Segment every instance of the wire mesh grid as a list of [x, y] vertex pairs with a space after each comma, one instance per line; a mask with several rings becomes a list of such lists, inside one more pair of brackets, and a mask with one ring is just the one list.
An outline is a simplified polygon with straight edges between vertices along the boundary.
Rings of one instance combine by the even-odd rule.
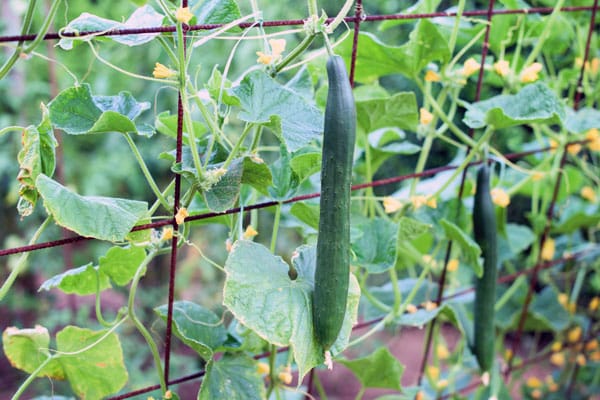
[[[417, 14], [364, 15], [362, 0], [356, 0], [354, 16], [345, 17], [345, 22], [353, 27], [353, 42], [350, 66], [350, 80], [353, 85], [361, 24], [383, 20], [422, 19], [441, 17], [465, 17], [484, 18], [487, 22], [482, 46], [480, 67], [478, 72], [475, 101], [480, 100], [483, 81], [485, 60], [488, 54], [490, 33], [495, 16], [518, 14], [550, 14], [556, 10], [552, 7], [537, 7], [525, 9], [495, 9], [495, 0], [490, 0], [487, 10], [467, 10], [460, 15], [456, 12], [440, 12]], [[515, 361], [515, 355], [521, 343], [525, 320], [541, 271], [585, 257], [589, 250], [564, 255], [551, 261], [545, 261], [539, 256], [536, 264], [518, 272], [499, 277], [498, 283], [510, 283], [524, 275], [528, 281], [528, 290], [519, 318], [518, 324], [503, 372], [506, 379], [510, 379], [511, 373], [551, 357], [552, 351]], [[168, 287], [168, 309], [164, 342], [164, 376], [169, 386], [203, 378], [205, 371], [201, 370], [191, 375], [174, 378], [170, 377], [173, 310], [178, 254], [178, 239], [173, 239], [170, 254], [170, 267]], [[241, 213], [319, 197], [319, 192], [293, 197], [283, 201], [269, 201], [230, 209], [223, 212], [210, 212], [185, 218], [186, 222], [210, 219], [218, 216]], [[44, 40], [56, 40], [64, 37], [89, 35], [106, 36], [176, 32], [176, 26], [162, 26], [130, 29], [116, 29], [104, 32], [50, 33], [44, 35]], [[441, 167], [428, 169], [420, 173], [407, 174], [354, 185], [351, 190], [379, 187], [408, 180], [434, 176], [442, 172], [456, 170], [458, 166], [449, 165]], [[0, 250], [0, 257], [66, 245], [94, 239], [77, 235], [73, 235], [61, 239]], [[449, 240], [445, 253], [444, 266], [439, 278], [436, 304], [440, 305], [451, 299], [473, 291], [472, 287], [447, 295], [445, 291], [447, 267], [454, 243]], [[583, 60], [589, 60], [591, 42], [599, 8], [597, 0], [590, 6], [562, 7], [559, 12], [589, 12], [590, 17]], [[552, 200], [547, 212], [545, 227], [539, 240], [541, 249], [549, 236], [563, 174], [558, 174], [553, 186]], [[418, 377], [418, 385], [423, 380], [432, 345], [437, 317], [428, 324], [426, 340]], [[176, 162], [181, 162], [183, 143], [183, 108], [181, 96], [178, 96]], [[174, 213], [173, 217], [134, 227], [132, 232], [170, 226], [177, 232], [178, 226]], [[556, 147], [545, 147], [528, 151], [503, 155], [507, 160], [516, 161], [532, 155], [554, 151]], [[579, 341], [565, 343], [563, 348], [572, 348], [579, 352], [583, 351], [582, 345], [600, 333], [590, 329]], [[480, 386], [481, 382], [475, 381], [439, 397], [444, 399], [469, 393]], [[161, 389], [159, 384], [111, 397], [112, 400], [129, 398]], [[304, 20], [277, 20], [273, 21], [262, 21], [261, 26], [265, 28], [281, 26], [304, 25]], [[0, 36], [0, 43], [35, 41], [37, 34]], [[579, 88], [583, 79], [585, 66], [583, 61], [578, 79], [578, 88], [574, 91], [573, 106], [576, 111], [582, 99], [582, 92]], [[184, 33], [221, 28], [222, 24], [184, 25]], [[181, 175], [174, 174], [175, 185], [174, 196], [174, 207], [175, 213], [181, 197]], [[467, 172], [470, 167], [481, 162], [472, 162], [462, 171], [458, 200], [463, 199]], [[362, 321], [353, 327], [355, 331], [373, 326], [382, 319]], [[240, 29], [254, 29], [256, 24], [248, 23], [239, 23]], [[561, 170], [565, 165], [567, 153], [563, 150], [560, 165]], [[572, 145], [587, 143], [579, 141], [564, 144], [565, 149]], [[308, 391], [312, 390], [312, 370], [308, 380]], [[256, 359], [267, 357], [269, 353], [256, 355]], [[188, 0], [182, 0], [181, 7], [187, 7]], [[288, 348], [279, 348], [278, 352], [284, 352]], [[571, 390], [577, 369], [571, 381]], [[470, 136], [475, 133], [471, 129]]]

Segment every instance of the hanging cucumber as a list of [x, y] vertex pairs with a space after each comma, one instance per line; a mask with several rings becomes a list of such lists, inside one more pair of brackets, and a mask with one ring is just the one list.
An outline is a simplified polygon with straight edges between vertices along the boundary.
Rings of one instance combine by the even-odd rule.
[[490, 193], [490, 168], [485, 162], [477, 172], [477, 182], [473, 212], [473, 219], [474, 237], [481, 249], [484, 262], [482, 277], [476, 280], [475, 289], [474, 322], [474, 337], [473, 350], [482, 372], [490, 371], [493, 363], [495, 340], [494, 311], [497, 275], [497, 265], [498, 255], [496, 217], [494, 207]]
[[326, 351], [326, 357], [330, 347], [335, 341], [341, 329], [345, 314], [349, 282], [350, 242], [350, 197], [353, 157], [356, 132], [356, 108], [344, 61], [340, 56], [332, 55], [328, 60], [326, 65], [329, 84], [325, 115], [321, 175], [320, 215], [318, 234], [315, 279], [315, 287], [313, 295], [313, 323], [316, 340]]

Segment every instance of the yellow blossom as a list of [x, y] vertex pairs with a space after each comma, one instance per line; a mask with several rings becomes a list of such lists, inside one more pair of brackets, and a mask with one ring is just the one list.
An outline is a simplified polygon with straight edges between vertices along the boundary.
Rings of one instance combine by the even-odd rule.
[[596, 296], [590, 300], [588, 307], [589, 311], [594, 312], [599, 309], [600, 303], [600, 297]]
[[526, 383], [527, 386], [531, 388], [539, 388], [543, 386], [543, 385], [542, 381], [538, 378], [534, 376], [527, 378]]
[[441, 80], [440, 75], [436, 72], [432, 70], [427, 70], [424, 79], [428, 82], [438, 82]]
[[520, 79], [522, 83], [529, 83], [534, 82], [539, 79], [539, 75], [538, 75], [541, 71], [543, 67], [542, 64], [536, 62], [529, 66], [525, 68], [521, 71]]
[[243, 235], [243, 238], [247, 240], [252, 238], [259, 234], [258, 233], [255, 228], [250, 225], [248, 225]]
[[423, 306], [425, 310], [430, 311], [434, 310], [438, 307], [436, 302], [431, 301], [427, 301], [423, 303]]
[[557, 141], [553, 139], [549, 139], [549, 146], [552, 152], [557, 149], [558, 145], [558, 143]]
[[536, 399], [541, 399], [543, 393], [542, 392], [540, 389], [533, 389], [531, 393], [532, 398], [538, 400]]
[[422, 391], [418, 391], [416, 395], [415, 396], [415, 400], [424, 400], [425, 398], [424, 392]]
[[588, 186], [584, 186], [581, 190], [580, 193], [581, 197], [589, 201], [590, 202], [595, 203], [597, 199], [596, 192], [592, 187]]
[[547, 375], [545, 379], [546, 383], [548, 386], [548, 390], [551, 392], [556, 392], [559, 388], [558, 384], [556, 383], [551, 375]]
[[414, 209], [417, 209], [425, 205], [431, 208], [436, 208], [437, 206], [437, 202], [435, 198], [429, 196], [421, 195], [416, 195], [412, 197], [411, 196], [410, 200]]
[[399, 200], [390, 196], [386, 196], [385, 198], [384, 196], [383, 203], [384, 209], [386, 213], [393, 213], [401, 209], [403, 205]]
[[585, 349], [586, 351], [590, 351], [595, 350], [599, 348], [599, 344], [597, 339], [592, 339], [594, 340], [591, 340], [585, 344]]
[[176, 10], [175, 18], [176, 17], [177, 22], [188, 24], [188, 23], [194, 16], [190, 11], [189, 7], [181, 7]]
[[553, 259], [555, 252], [555, 243], [553, 239], [549, 238], [548, 237], [545, 241], [541, 250], [541, 259], [545, 261], [549, 261]]
[[169, 400], [173, 398], [173, 394], [171, 390], [167, 390], [164, 395], [164, 399]]
[[427, 367], [427, 374], [431, 380], [436, 381], [438, 380], [440, 375], [440, 371], [438, 367], [431, 365]]
[[590, 360], [596, 362], [600, 361], [600, 351], [593, 351], [589, 356]]
[[406, 307], [406, 311], [411, 314], [415, 313], [419, 310], [418, 309], [414, 304], [408, 304]]
[[492, 200], [493, 203], [498, 206], [502, 208], [506, 208], [510, 203], [510, 196], [503, 189], [499, 188], [493, 188], [490, 193]]
[[557, 341], [558, 342], [554, 342], [551, 346], [551, 350], [556, 353], [562, 349], [562, 343]]
[[600, 70], [600, 58], [596, 57], [592, 59], [590, 65], [590, 69], [593, 76], [597, 75]]
[[269, 364], [263, 362], [259, 362], [257, 365], [257, 372], [261, 375], [267, 374], [271, 371], [270, 370]]
[[269, 42], [271, 48], [271, 52], [274, 58], [279, 58], [284, 51], [285, 51], [286, 45], [286, 40], [284, 39], [270, 39]]
[[458, 270], [459, 266], [459, 261], [456, 259], [450, 259], [448, 262], [447, 267], [447, 271], [452, 272]]
[[539, 181], [543, 179], [545, 175], [543, 172], [535, 171], [532, 175], [532, 177], [531, 177], [533, 181]]
[[461, 73], [463, 76], [468, 77], [479, 71], [480, 67], [481, 69], [481, 64], [473, 58], [469, 58], [464, 62], [463, 67]]
[[428, 254], [426, 254], [422, 256], [423, 263], [432, 266], [430, 267], [435, 267], [437, 264], [436, 260], [430, 255]]
[[512, 359], [513, 355], [513, 353], [511, 349], [506, 349], [504, 353], [504, 358], [505, 360], [509, 360]]
[[575, 60], [575, 66], [579, 68], [583, 66], [583, 58], [581, 57], [576, 57]]
[[567, 148], [568, 153], [572, 155], [576, 155], [580, 152], [582, 147], [581, 144], [577, 143], [572, 143], [574, 144], [569, 144]]
[[568, 295], [564, 293], [560, 293], [558, 296], [558, 301], [563, 307], [567, 308], [568, 304]]
[[436, 347], [436, 354], [438, 358], [443, 360], [448, 358], [450, 355], [450, 353], [445, 345], [440, 343]]
[[567, 336], [568, 341], [572, 343], [579, 341], [581, 339], [582, 331], [581, 326], [577, 326], [568, 331]]
[[589, 141], [587, 146], [590, 150], [595, 151], [600, 151], [600, 131], [596, 128], [592, 128], [586, 132], [586, 139]]
[[560, 352], [562, 353], [554, 353], [550, 358], [550, 362], [554, 365], [560, 367], [564, 366], [565, 362], [565, 357], [564, 353]]
[[258, 51], [256, 53], [258, 56], [257, 62], [265, 65], [271, 64], [274, 58], [272, 55], [263, 53], [264, 52]]
[[288, 365], [284, 370], [278, 374], [278, 379], [283, 383], [287, 385], [291, 384], [293, 378], [291, 373], [291, 369]]
[[502, 77], [504, 77], [508, 76], [510, 72], [510, 68], [509, 64], [507, 60], [500, 60], [493, 64], [494, 71], [499, 75]]
[[229, 253], [232, 251], [233, 244], [231, 239], [229, 237], [225, 242], [226, 251]]
[[580, 366], [585, 366], [587, 362], [585, 356], [582, 354], [578, 354], [576, 358], [576, 363]]
[[420, 123], [423, 125], [427, 125], [431, 123], [433, 119], [433, 114], [424, 108], [420, 108]]
[[448, 386], [449, 382], [447, 379], [442, 379], [437, 382], [436, 387], [439, 390], [444, 389]]
[[428, 197], [426, 201], [426, 205], [431, 208], [437, 208], [437, 201], [435, 197]]
[[163, 241], [171, 240], [173, 237], [173, 228], [171, 227], [166, 227], [162, 230], [161, 239]]
[[169, 68], [162, 64], [157, 62], [153, 71], [153, 74], [154, 78], [161, 79], [165, 79], [173, 77], [177, 75], [177, 72]]
[[179, 225], [183, 223], [185, 219], [185, 218], [189, 216], [189, 214], [186, 208], [184, 207], [183, 207], [178, 210], [176, 215], [175, 216], [176, 223]]

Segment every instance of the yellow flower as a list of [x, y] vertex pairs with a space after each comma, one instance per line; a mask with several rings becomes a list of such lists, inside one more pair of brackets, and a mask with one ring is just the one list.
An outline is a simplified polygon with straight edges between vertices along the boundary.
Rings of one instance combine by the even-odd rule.
[[600, 361], [600, 351], [595, 351], [590, 354], [590, 360], [597, 362]]
[[418, 308], [413, 304], [408, 304], [406, 307], [406, 311], [410, 314], [416, 313], [418, 310]]
[[592, 339], [594, 340], [591, 340], [585, 344], [585, 349], [586, 351], [590, 351], [595, 350], [599, 348], [599, 344], [597, 339]]
[[459, 266], [459, 261], [456, 259], [450, 259], [448, 262], [447, 267], [447, 271], [452, 272], [458, 270]]
[[268, 54], [264, 54], [263, 52], [257, 51], [256, 54], [258, 57], [257, 61], [258, 63], [266, 65], [271, 64], [274, 58], [273, 56]]
[[534, 376], [530, 377], [526, 380], [526, 385], [531, 388], [539, 388], [543, 386], [543, 385], [542, 381], [538, 378]]
[[564, 353], [560, 352], [562, 353], [554, 353], [550, 358], [550, 362], [554, 365], [560, 367], [564, 366], [565, 362], [565, 357]]
[[597, 199], [596, 192], [592, 187], [588, 186], [584, 186], [581, 190], [580, 193], [581, 197], [589, 201], [590, 202], [595, 203]]
[[427, 125], [431, 123], [433, 119], [433, 114], [432, 114], [427, 110], [424, 108], [420, 108], [420, 123], [423, 125]]
[[254, 228], [250, 225], [248, 225], [243, 235], [243, 238], [247, 240], [252, 238], [259, 234], [258, 233], [255, 228]]
[[543, 393], [542, 392], [540, 389], [533, 389], [531, 393], [532, 398], [536, 400], [541, 399]]
[[188, 23], [194, 16], [190, 11], [189, 7], [181, 7], [179, 8], [178, 8], [175, 15], [177, 22], [188, 24]]
[[575, 60], [575, 65], [578, 69], [579, 68], [583, 66], [583, 58], [581, 57], [576, 57]]
[[423, 263], [432, 266], [430, 267], [435, 267], [437, 264], [436, 260], [430, 255], [428, 254], [426, 254], [422, 256]]
[[438, 307], [437, 304], [437, 303], [431, 301], [427, 301], [423, 303], [423, 306], [425, 310], [430, 311], [434, 310]]
[[435, 197], [428, 197], [426, 201], [426, 205], [431, 208], [437, 208], [437, 201]]
[[549, 145], [552, 153], [553, 152], [557, 149], [558, 145], [557, 141], [553, 139], [549, 139]]
[[548, 386], [548, 390], [551, 392], [555, 392], [559, 389], [559, 385], [556, 383], [551, 375], [547, 375], [549, 376], [546, 376], [545, 380]]
[[464, 62], [462, 70], [461, 69], [461, 74], [466, 77], [468, 77], [479, 71], [480, 67], [481, 69], [481, 64], [473, 58], [469, 58]]
[[576, 155], [580, 152], [582, 147], [581, 144], [577, 143], [572, 143], [574, 144], [569, 144], [567, 148], [568, 153], [572, 155]]
[[415, 396], [415, 400], [424, 400], [425, 398], [424, 392], [422, 391], [418, 391], [416, 395]]
[[163, 241], [171, 240], [173, 237], [173, 228], [171, 227], [166, 227], [162, 230], [161, 239]]
[[288, 365], [284, 370], [278, 374], [278, 379], [282, 382], [287, 385], [291, 384], [292, 380], [291, 368]]
[[271, 371], [270, 370], [269, 364], [263, 362], [259, 362], [257, 365], [257, 372], [261, 375], [267, 374]]
[[568, 304], [568, 295], [564, 293], [560, 293], [558, 296], [558, 301], [563, 307], [567, 308]]
[[502, 77], [505, 77], [509, 75], [510, 71], [510, 66], [508, 61], [504, 60], [499, 60], [499, 61], [493, 64], [494, 71], [499, 75]]
[[588, 307], [589, 311], [594, 312], [599, 309], [600, 303], [600, 297], [596, 296], [590, 300]]
[[270, 38], [269, 43], [271, 47], [271, 51], [274, 58], [279, 58], [284, 51], [285, 51], [286, 45], [286, 40], [284, 39], [271, 39]]
[[440, 75], [436, 72], [432, 70], [427, 70], [424, 79], [428, 82], [438, 82], [441, 80]]
[[438, 344], [436, 347], [436, 354], [438, 358], [443, 360], [448, 358], [450, 355], [450, 353], [445, 345], [441, 344]]
[[543, 172], [535, 171], [532, 175], [532, 180], [535, 181], [539, 181], [543, 179], [545, 175]]
[[427, 367], [427, 374], [431, 380], [436, 381], [438, 380], [440, 375], [440, 371], [438, 367], [431, 365]]
[[232, 251], [233, 244], [231, 239], [229, 237], [225, 242], [226, 251], [229, 253]]
[[502, 208], [506, 208], [510, 203], [510, 197], [503, 189], [499, 188], [495, 188], [490, 191], [490, 193], [491, 197], [494, 204]]
[[597, 75], [600, 70], [600, 58], [596, 57], [591, 60], [590, 69], [593, 76]]
[[172, 399], [173, 395], [171, 390], [167, 390], [164, 395], [164, 399], [168, 400]]
[[549, 238], [548, 237], [545, 241], [541, 250], [541, 259], [545, 261], [549, 261], [553, 259], [555, 252], [555, 243], [553, 239]]
[[582, 330], [580, 326], [577, 326], [568, 331], [567, 336], [568, 341], [572, 343], [576, 342], [580, 340], [582, 334]]
[[162, 64], [157, 62], [153, 71], [153, 76], [158, 79], [165, 79], [173, 77], [177, 75], [177, 72], [169, 68]]
[[554, 342], [551, 346], [551, 350], [556, 353], [562, 349], [562, 343], [557, 341], [558, 342]]
[[600, 151], [600, 131], [596, 128], [592, 128], [586, 132], [586, 139], [589, 141], [587, 146], [590, 150], [595, 151]]
[[189, 216], [189, 214], [186, 208], [184, 207], [183, 207], [178, 210], [176, 215], [175, 216], [176, 223], [179, 225], [183, 223], [185, 219], [185, 218]]
[[448, 385], [449, 383], [447, 379], [442, 379], [438, 381], [436, 387], [438, 390], [445, 389]]
[[538, 75], [541, 71], [543, 67], [542, 64], [536, 62], [529, 66], [525, 68], [521, 71], [520, 79], [522, 83], [529, 83], [534, 82], [539, 79]]
[[506, 349], [504, 353], [504, 358], [505, 360], [509, 360], [513, 357], [513, 353], [511, 349]]
[[576, 358], [576, 361], [579, 366], [585, 366], [586, 364], [586, 359], [584, 355], [582, 354], [578, 354]]
[[385, 196], [387, 197], [384, 197], [383, 202], [384, 209], [386, 213], [393, 213], [401, 209], [403, 205], [398, 199], [389, 196]]

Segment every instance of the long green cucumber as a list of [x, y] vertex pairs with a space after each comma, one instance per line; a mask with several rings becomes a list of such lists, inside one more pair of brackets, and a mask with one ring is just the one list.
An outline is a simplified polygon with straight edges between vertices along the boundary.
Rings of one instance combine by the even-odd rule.
[[475, 289], [474, 322], [474, 338], [473, 349], [482, 372], [490, 371], [493, 364], [495, 340], [494, 311], [497, 275], [498, 254], [496, 216], [490, 193], [490, 168], [485, 162], [477, 172], [477, 182], [473, 212], [473, 219], [474, 237], [481, 249], [484, 262], [482, 277], [476, 280]]
[[345, 315], [349, 282], [350, 244], [350, 197], [353, 157], [356, 133], [356, 110], [352, 90], [343, 59], [335, 55], [329, 58], [326, 65], [329, 84], [325, 115], [321, 173], [320, 217], [318, 232], [315, 278], [315, 286], [313, 296], [313, 323], [316, 341], [327, 351], [338, 337]]

